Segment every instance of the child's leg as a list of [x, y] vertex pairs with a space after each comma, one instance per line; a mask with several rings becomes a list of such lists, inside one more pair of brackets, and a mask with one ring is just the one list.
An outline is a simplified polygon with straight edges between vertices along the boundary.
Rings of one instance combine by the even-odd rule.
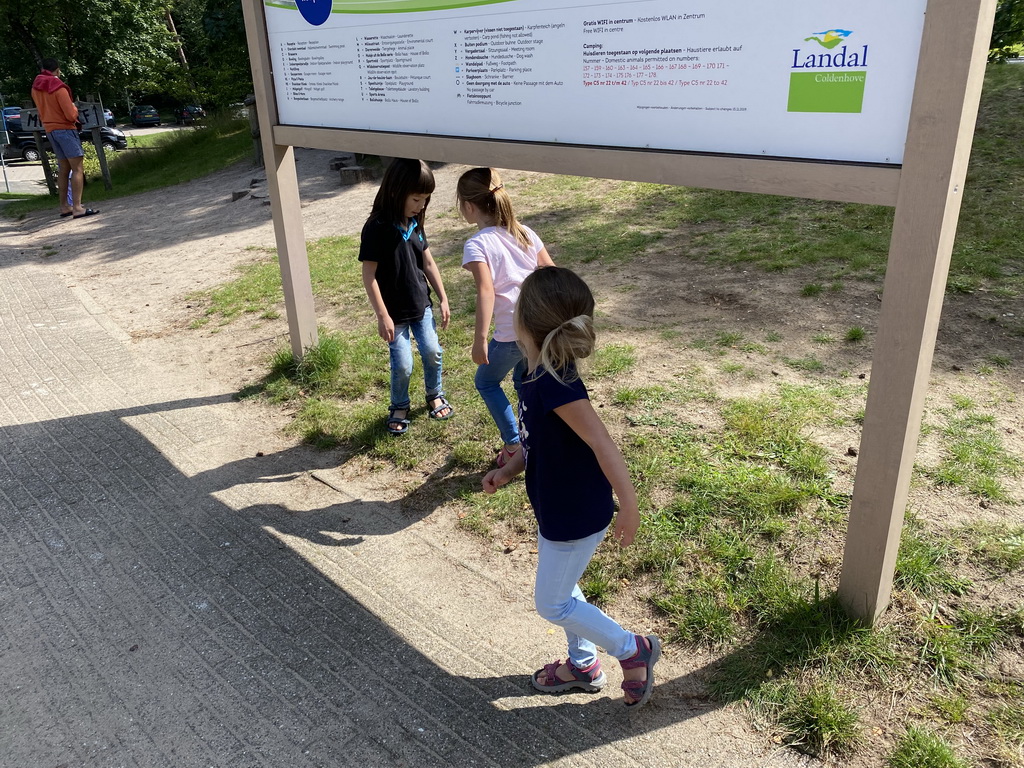
[[540, 616], [564, 629], [569, 643], [569, 658], [577, 668], [587, 667], [596, 660], [595, 643], [617, 658], [624, 659], [634, 654], [636, 650], [634, 635], [624, 629], [597, 607], [587, 603], [577, 583], [606, 532], [602, 531], [586, 538], [568, 542], [555, 542], [538, 535], [538, 561], [535, 591], [535, 605]]
[[428, 305], [421, 320], [410, 324], [417, 344], [423, 365], [425, 389], [428, 403], [444, 395], [442, 384], [442, 355], [443, 351], [440, 345], [431, 308]]
[[389, 343], [391, 382], [391, 408], [408, 410], [410, 406], [409, 387], [413, 364], [410, 337], [410, 324], [401, 324], [395, 326], [394, 340]]
[[475, 377], [475, 386], [499, 430], [503, 442], [507, 445], [519, 444], [520, 439], [516, 416], [513, 408], [501, 385], [508, 373], [516, 369], [523, 359], [523, 355], [516, 342], [500, 342], [491, 338], [488, 347], [488, 363], [478, 367]]

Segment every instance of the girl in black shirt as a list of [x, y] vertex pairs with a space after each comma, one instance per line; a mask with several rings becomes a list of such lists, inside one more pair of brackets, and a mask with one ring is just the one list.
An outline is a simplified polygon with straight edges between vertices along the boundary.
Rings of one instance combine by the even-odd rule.
[[437, 295], [442, 329], [446, 328], [450, 318], [449, 304], [438, 268], [430, 253], [423, 227], [425, 212], [435, 185], [432, 172], [424, 161], [411, 159], [394, 159], [387, 169], [369, 217], [362, 230], [359, 259], [362, 263], [363, 284], [377, 319], [379, 336], [390, 346], [391, 397], [386, 426], [389, 433], [399, 435], [408, 431], [411, 404], [409, 388], [413, 364], [410, 336], [415, 338], [424, 369], [426, 403], [430, 418], [443, 420], [451, 416], [454, 410], [445, 397], [442, 385], [442, 349], [439, 344], [431, 299], [431, 287]]

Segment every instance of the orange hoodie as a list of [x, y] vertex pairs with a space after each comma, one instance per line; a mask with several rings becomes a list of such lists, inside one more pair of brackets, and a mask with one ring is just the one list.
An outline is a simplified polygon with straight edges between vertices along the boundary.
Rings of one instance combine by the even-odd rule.
[[78, 110], [72, 99], [70, 89], [51, 73], [44, 70], [33, 83], [32, 98], [39, 112], [39, 116], [44, 128], [47, 132], [55, 130], [67, 129], [76, 130], [76, 122], [78, 118]]

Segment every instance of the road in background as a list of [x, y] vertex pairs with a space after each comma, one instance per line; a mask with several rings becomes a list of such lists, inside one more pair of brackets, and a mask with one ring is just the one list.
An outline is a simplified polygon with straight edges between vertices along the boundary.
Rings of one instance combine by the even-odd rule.
[[[6, 192], [8, 184], [11, 193], [31, 195], [38, 194], [46, 194], [47, 190], [41, 161], [32, 162], [21, 160], [4, 160], [7, 182], [7, 186], [2, 182], [4, 174], [0, 173], [0, 192]], [[131, 138], [156, 133], [178, 130], [189, 127], [172, 125], [147, 127], [135, 127], [130, 124], [115, 126], [124, 132], [129, 139], [129, 145]]]

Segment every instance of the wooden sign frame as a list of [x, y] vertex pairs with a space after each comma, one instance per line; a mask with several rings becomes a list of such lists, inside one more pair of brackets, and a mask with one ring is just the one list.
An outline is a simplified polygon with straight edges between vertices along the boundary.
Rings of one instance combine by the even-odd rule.
[[888, 606], [928, 380], [980, 97], [996, 0], [932, 0], [928, 2], [903, 163], [900, 167], [828, 162], [467, 139], [279, 125], [264, 8], [262, 0], [242, 0], [292, 346], [297, 357], [317, 341], [316, 320], [304, 238], [294, 157], [295, 146], [657, 183], [892, 206], [896, 208], [839, 592], [850, 614], [871, 624]]

